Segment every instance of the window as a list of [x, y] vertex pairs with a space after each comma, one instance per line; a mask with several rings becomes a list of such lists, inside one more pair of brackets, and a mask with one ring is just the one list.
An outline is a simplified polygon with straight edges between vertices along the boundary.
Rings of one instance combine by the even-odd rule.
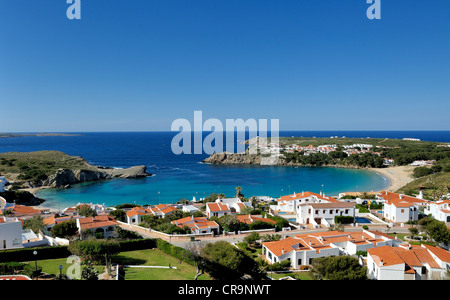
[[297, 264], [300, 265], [302, 265], [302, 259], [298, 259], [298, 260]]
[[404, 209], [401, 209], [401, 213], [404, 213]]

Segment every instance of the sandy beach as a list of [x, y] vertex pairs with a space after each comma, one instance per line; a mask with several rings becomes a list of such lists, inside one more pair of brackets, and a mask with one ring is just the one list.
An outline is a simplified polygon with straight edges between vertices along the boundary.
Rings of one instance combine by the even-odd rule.
[[396, 191], [405, 185], [414, 180], [412, 176], [413, 169], [416, 167], [412, 166], [393, 166], [395, 167], [381, 168], [370, 168], [370, 170], [377, 172], [383, 176], [389, 179], [390, 185], [387, 190], [392, 192]]

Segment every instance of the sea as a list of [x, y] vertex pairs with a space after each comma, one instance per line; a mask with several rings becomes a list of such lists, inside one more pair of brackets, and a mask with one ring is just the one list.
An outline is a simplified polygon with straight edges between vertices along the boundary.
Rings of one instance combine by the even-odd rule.
[[[173, 138], [180, 132], [83, 132], [75, 133], [71, 132], [69, 136], [29, 136], [0, 138], [0, 152], [8, 152], [15, 151], [26, 152], [42, 150], [57, 150], [72, 155], [84, 157], [90, 164], [104, 167], [123, 168], [139, 165], [145, 165], [152, 176], [138, 179], [114, 179], [105, 181], [76, 184], [66, 189], [42, 189], [35, 195], [45, 200], [43, 206], [58, 209], [62, 209], [81, 203], [103, 204], [110, 206], [126, 203], [141, 205], [153, 205], [163, 203], [175, 203], [183, 199], [192, 200], [199, 200], [213, 193], [221, 193], [228, 197], [234, 197], [238, 186], [242, 188], [241, 192], [245, 197], [264, 196], [277, 198], [284, 195], [308, 191], [333, 196], [343, 192], [356, 191], [380, 191], [390, 186], [388, 179], [373, 171], [328, 167], [247, 166], [206, 164], [201, 162], [210, 154], [174, 154], [171, 147]], [[427, 141], [450, 142], [450, 131], [282, 131], [278, 133], [282, 137], [311, 137], [398, 138], [414, 138]], [[243, 142], [236, 133], [233, 141], [223, 140], [232, 144], [237, 148]]]

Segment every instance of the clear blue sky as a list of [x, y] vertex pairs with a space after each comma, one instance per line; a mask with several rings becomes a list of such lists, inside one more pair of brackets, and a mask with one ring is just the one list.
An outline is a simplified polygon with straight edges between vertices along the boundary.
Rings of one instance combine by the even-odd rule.
[[369, 20], [366, 16], [367, 0], [85, 0], [81, 0], [82, 20], [68, 20], [66, 0], [0, 0], [0, 132], [50, 132], [170, 130], [171, 122], [179, 117], [192, 120], [194, 110], [203, 110], [203, 118], [234, 119], [280, 119], [280, 130], [450, 130], [450, 2], [433, 0], [381, 0], [382, 20]]

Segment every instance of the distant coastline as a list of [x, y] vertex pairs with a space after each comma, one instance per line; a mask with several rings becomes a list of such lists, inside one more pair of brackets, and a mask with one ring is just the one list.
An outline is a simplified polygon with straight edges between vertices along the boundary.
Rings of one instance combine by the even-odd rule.
[[61, 133], [0, 133], [0, 138], [7, 138], [24, 137], [28, 137], [32, 136], [41, 137], [62, 136], [81, 136], [81, 134]]

